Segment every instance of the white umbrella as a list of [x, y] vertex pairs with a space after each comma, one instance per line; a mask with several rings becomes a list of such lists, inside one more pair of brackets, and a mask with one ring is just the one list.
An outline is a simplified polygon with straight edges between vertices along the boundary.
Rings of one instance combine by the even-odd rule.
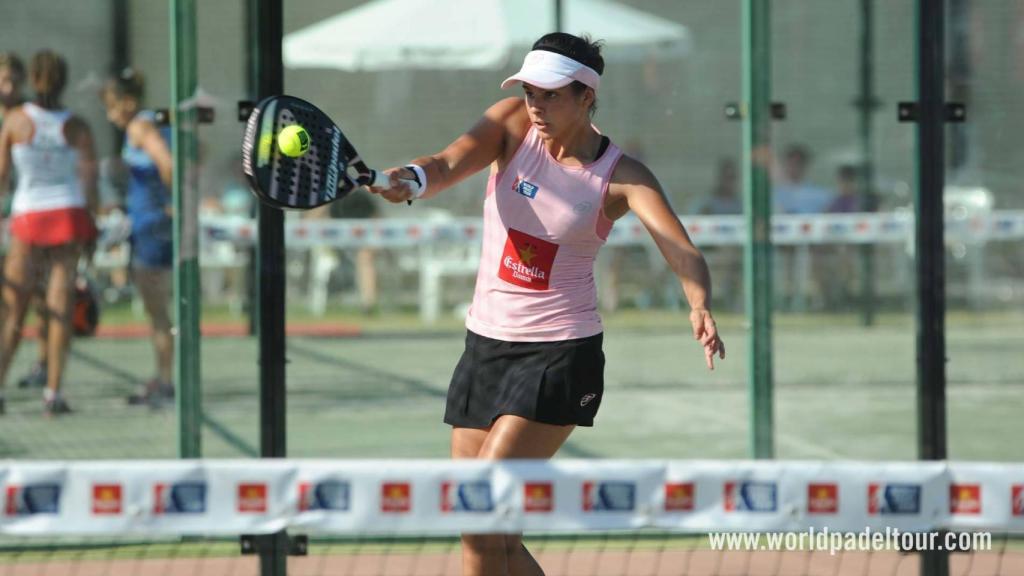
[[[331, 68], [351, 71], [412, 69], [500, 69], [521, 56], [537, 38], [554, 29], [554, 0], [375, 0], [285, 36], [283, 47], [284, 65], [289, 68]], [[563, 0], [564, 30], [576, 34], [589, 33], [593, 39], [606, 40], [606, 59], [637, 59], [652, 56], [679, 57], [688, 51], [690, 35], [685, 26], [609, 0]]]

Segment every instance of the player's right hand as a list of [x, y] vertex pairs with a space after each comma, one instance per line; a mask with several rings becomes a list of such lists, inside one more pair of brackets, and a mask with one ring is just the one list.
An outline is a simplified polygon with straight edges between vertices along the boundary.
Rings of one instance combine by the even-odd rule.
[[386, 169], [383, 173], [389, 177], [389, 187], [372, 186], [368, 186], [369, 191], [380, 196], [393, 203], [397, 203], [406, 202], [414, 198], [413, 189], [410, 185], [410, 181], [415, 182], [415, 174], [409, 169], [402, 167]]

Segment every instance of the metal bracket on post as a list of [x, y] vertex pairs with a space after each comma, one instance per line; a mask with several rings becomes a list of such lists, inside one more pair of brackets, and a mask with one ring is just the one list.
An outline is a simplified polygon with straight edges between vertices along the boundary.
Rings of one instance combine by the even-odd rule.
[[286, 534], [264, 534], [258, 535], [246, 534], [240, 535], [240, 547], [242, 555], [255, 555], [260, 553], [265, 550], [272, 549], [278, 541], [278, 536], [283, 536], [282, 540], [286, 541], [286, 551], [288, 556], [308, 556], [308, 535], [290, 535]]
[[237, 102], [237, 118], [240, 123], [246, 123], [249, 117], [257, 105], [253, 101], [244, 100]]
[[[725, 118], [729, 120], [741, 120], [746, 116], [747, 112], [746, 107], [735, 102], [725, 103], [723, 110]], [[787, 108], [784, 103], [776, 102], [772, 102], [770, 108], [771, 118], [775, 120], [784, 120], [787, 115]]]
[[[198, 124], [212, 124], [215, 119], [215, 109], [208, 107], [196, 107], [197, 117]], [[172, 119], [169, 109], [158, 109], [154, 111], [154, 121], [159, 126], [170, 126]]]
[[[919, 121], [919, 107], [917, 102], [899, 102], [897, 108], [899, 122], [904, 123], [915, 123]], [[956, 102], [946, 103], [945, 123], [962, 123], [966, 121], [966, 108], [965, 104]]]

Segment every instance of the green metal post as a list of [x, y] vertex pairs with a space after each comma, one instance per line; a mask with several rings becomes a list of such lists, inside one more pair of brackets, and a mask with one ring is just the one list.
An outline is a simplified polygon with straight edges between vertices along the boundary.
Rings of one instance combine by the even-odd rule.
[[174, 209], [174, 282], [175, 354], [176, 368], [174, 372], [179, 427], [178, 432], [178, 450], [180, 458], [197, 458], [201, 456], [200, 351], [199, 317], [200, 307], [198, 244], [198, 224], [197, 149], [196, 138], [197, 116], [195, 105], [182, 110], [181, 103], [193, 97], [197, 87], [196, 26], [195, 0], [171, 0], [171, 101], [173, 105], [171, 112], [174, 130], [172, 149], [174, 161], [173, 195]]
[[[259, 202], [257, 211], [259, 232], [258, 245], [258, 298], [254, 303], [258, 308], [258, 323], [260, 370], [260, 455], [264, 458], [286, 458], [286, 371], [285, 358], [286, 336], [285, 330], [286, 312], [284, 213], [279, 209]], [[255, 101], [284, 92], [284, 77], [282, 56], [283, 16], [283, 0], [248, 0], [250, 93]], [[262, 537], [259, 547], [261, 576], [283, 576], [287, 574], [287, 558], [289, 538], [285, 530]]]
[[[874, 0], [861, 0], [861, 52], [860, 75], [861, 95], [858, 103], [859, 113], [859, 127], [862, 151], [862, 168], [860, 176], [861, 198], [861, 210], [868, 212], [877, 211], [877, 202], [874, 187], [874, 140], [873, 129], [874, 113], [880, 107], [874, 92]], [[866, 326], [874, 326], [875, 314], [875, 269], [874, 246], [870, 244], [863, 244], [859, 249], [861, 265], [861, 325]]]
[[[945, 183], [946, 60], [945, 45], [945, 3], [932, 0], [916, 0], [917, 68], [916, 72], [918, 105], [917, 134], [917, 187], [915, 195], [915, 235], [917, 278], [917, 417], [918, 455], [921, 460], [944, 460], [948, 459], [947, 432], [945, 309], [945, 266], [943, 194]], [[924, 550], [921, 555], [921, 576], [946, 576], [950, 575], [949, 550]]]
[[751, 320], [749, 368], [749, 385], [751, 408], [750, 447], [753, 458], [769, 459], [774, 457], [773, 423], [773, 401], [771, 323], [772, 289], [771, 258], [771, 193], [768, 169], [770, 150], [771, 105], [770, 32], [770, 0], [743, 0], [743, 96], [746, 112], [743, 116], [744, 176], [744, 207], [748, 232], [745, 246], [744, 259], [747, 311]]

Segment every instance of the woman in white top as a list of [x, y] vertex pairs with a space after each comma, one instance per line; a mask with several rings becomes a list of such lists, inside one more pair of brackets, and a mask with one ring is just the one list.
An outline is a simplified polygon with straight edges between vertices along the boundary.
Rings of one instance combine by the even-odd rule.
[[10, 225], [11, 240], [4, 266], [3, 300], [6, 307], [0, 335], [0, 392], [5, 384], [8, 371], [19, 343], [28, 304], [36, 280], [48, 274], [46, 303], [49, 315], [47, 386], [44, 390], [44, 414], [50, 416], [68, 413], [70, 409], [59, 392], [71, 334], [70, 323], [77, 264], [84, 247], [95, 240], [96, 230], [93, 219], [97, 202], [96, 176], [97, 172], [93, 139], [88, 124], [62, 107], [60, 98], [67, 81], [67, 67], [63, 58], [52, 51], [44, 50], [34, 55], [30, 63], [29, 78], [36, 95], [35, 100], [9, 112], [0, 131], [0, 195], [8, 193], [10, 168], [13, 164], [18, 174], [17, 188], [14, 192]]

